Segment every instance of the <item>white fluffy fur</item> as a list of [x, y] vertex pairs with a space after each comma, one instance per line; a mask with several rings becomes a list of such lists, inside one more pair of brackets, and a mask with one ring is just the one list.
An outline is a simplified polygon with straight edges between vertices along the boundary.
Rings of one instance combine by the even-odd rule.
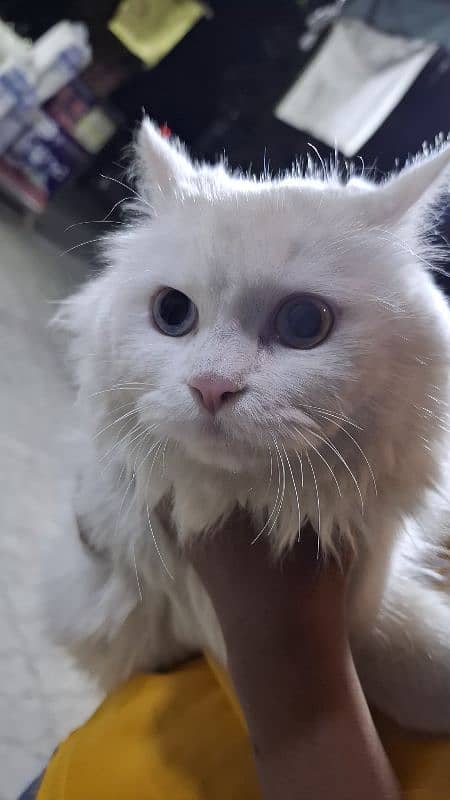
[[[431, 577], [450, 522], [448, 451], [450, 318], [446, 303], [427, 270], [434, 253], [426, 241], [434, 207], [447, 189], [450, 148], [444, 145], [420, 158], [378, 188], [357, 178], [344, 185], [337, 175], [292, 175], [260, 182], [227, 173], [226, 168], [194, 165], [181, 147], [162, 139], [149, 121], [144, 121], [137, 139], [135, 208], [130, 223], [105, 241], [106, 270], [66, 303], [60, 318], [71, 333], [79, 387], [79, 402], [86, 438], [76, 510], [97, 556], [82, 545], [74, 528], [64, 554], [56, 553], [49, 600], [54, 631], [109, 686], [138, 669], [165, 666], [205, 646], [226, 660], [218, 625], [206, 596], [178, 544], [211, 529], [238, 504], [249, 509], [262, 536], [269, 535], [277, 552], [296, 543], [300, 521], [308, 518], [319, 532], [322, 551], [335, 547], [338, 536], [350, 537], [357, 553], [349, 601], [355, 652], [367, 690], [376, 702], [400, 721], [421, 729], [450, 730], [450, 657], [448, 596], [435, 588]], [[306, 352], [261, 343], [260, 332], [279, 300], [300, 290], [325, 297], [336, 311], [336, 323], [328, 340]], [[149, 321], [149, 299], [164, 285], [186, 292], [199, 308], [199, 330], [180, 339], [163, 336]], [[186, 384], [195, 375], [213, 370], [247, 388], [246, 393], [219, 412], [223, 436], [206, 426]], [[157, 504], [169, 497], [175, 536], [164, 528]]]

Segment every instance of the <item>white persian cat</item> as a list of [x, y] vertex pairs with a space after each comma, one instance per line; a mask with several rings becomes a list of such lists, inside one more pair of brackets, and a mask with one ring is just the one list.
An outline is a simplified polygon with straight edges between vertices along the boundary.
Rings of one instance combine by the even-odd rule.
[[350, 537], [356, 552], [349, 598], [353, 647], [365, 689], [372, 701], [406, 726], [439, 732], [450, 730], [450, 598], [434, 579], [450, 527], [450, 474], [447, 467], [450, 340], [450, 316], [445, 299], [428, 272], [436, 253], [429, 239], [435, 207], [449, 185], [450, 147], [443, 143], [379, 186], [354, 178], [344, 185], [337, 175], [292, 174], [275, 180], [256, 180], [192, 162], [180, 145], [164, 139], [147, 119], [137, 137], [135, 171], [138, 192], [131, 220], [105, 239], [106, 269], [65, 304], [61, 317], [72, 336], [84, 440], [76, 511], [82, 533], [68, 532], [64, 552], [54, 552], [49, 605], [53, 631], [109, 687], [138, 670], [166, 667], [206, 647], [226, 664], [223, 640], [211, 604], [179, 544], [212, 528], [238, 505], [247, 508], [255, 521], [255, 538], [268, 536], [279, 553], [297, 542], [299, 526], [308, 518], [319, 535], [322, 554], [336, 546], [337, 537]]

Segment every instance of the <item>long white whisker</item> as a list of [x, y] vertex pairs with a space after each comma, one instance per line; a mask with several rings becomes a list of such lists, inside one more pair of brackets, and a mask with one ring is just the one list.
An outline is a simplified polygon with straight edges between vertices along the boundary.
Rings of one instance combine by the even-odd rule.
[[107, 214], [101, 219], [92, 220], [88, 221], [82, 221], [76, 222], [72, 224], [65, 228], [65, 233], [76, 227], [87, 224], [95, 224], [93, 223], [101, 224], [105, 222], [108, 222], [120, 225], [126, 225], [127, 223], [121, 221], [113, 220], [108, 219], [114, 212], [116, 208], [124, 202], [133, 199], [131, 196], [122, 198], [115, 203]]
[[346, 461], [340, 452], [330, 440], [326, 437], [324, 437], [317, 433], [309, 430], [309, 433], [315, 436], [332, 450], [332, 451], [338, 458], [345, 467], [349, 473], [354, 483], [358, 493], [360, 499], [361, 505], [362, 515], [364, 515], [364, 503], [361, 491], [357, 480], [354, 474]]
[[374, 487], [375, 492], [376, 496], [378, 494], [376, 481], [372, 467], [366, 455], [362, 449], [359, 444], [355, 439], [348, 431], [335, 421], [331, 421], [333, 425], [343, 432], [353, 443], [358, 450], [361, 454], [369, 470]]
[[[141, 420], [138, 420], [135, 425], [122, 436], [122, 432], [128, 427], [127, 421], [122, 426], [119, 431], [118, 436], [114, 444], [110, 447], [108, 451], [101, 456], [99, 460], [102, 462], [106, 460], [114, 451], [118, 447], [123, 443], [138, 430], [143, 427]], [[128, 444], [131, 445], [135, 441], [134, 437]], [[154, 425], [146, 430], [151, 430], [156, 426]]]
[[328, 469], [336, 485], [339, 494], [342, 498], [342, 493], [340, 487], [333, 470], [328, 462], [325, 458], [320, 452], [307, 438], [298, 428], [294, 426], [295, 430], [306, 443], [317, 455], [321, 459]]
[[352, 420], [345, 414], [338, 414], [334, 412], [331, 412], [326, 409], [319, 407], [311, 405], [305, 404], [297, 404], [307, 409], [313, 410], [318, 412], [321, 417], [324, 414], [326, 414], [330, 417], [334, 418], [346, 423], [355, 428], [362, 431], [363, 429], [361, 426]]
[[261, 529], [251, 542], [252, 546], [260, 538], [268, 526], [269, 526], [277, 507], [281, 486], [281, 476], [278, 453], [277, 455], [277, 468], [278, 480], [276, 496], [272, 510], [265, 523]]
[[[164, 569], [171, 580], [174, 581], [174, 578], [168, 567], [166, 562], [162, 554], [155, 535], [151, 521], [150, 517], [150, 513], [148, 501], [146, 503], [147, 518], [149, 530], [151, 534], [155, 548], [162, 564]], [[157, 449], [150, 469], [146, 492], [148, 497], [148, 491], [150, 483], [151, 476], [156, 459], [159, 453], [162, 446], [162, 442], [159, 442], [159, 446]]]
[[134, 196], [136, 196], [139, 200], [150, 208], [152, 208], [150, 203], [132, 187], [114, 177], [110, 176], [100, 173], [100, 177], [113, 182], [132, 192]]
[[108, 417], [112, 415], [118, 411], [123, 409], [127, 407], [133, 406], [135, 404], [135, 400], [133, 399], [115, 406], [106, 411], [106, 412], [105, 416], [109, 416]]
[[96, 392], [88, 396], [90, 398], [95, 397], [101, 395], [105, 393], [116, 391], [131, 390], [135, 391], [137, 389], [143, 387], [153, 388], [158, 384], [152, 384], [140, 382], [130, 382], [122, 385], [118, 384], [112, 387], [109, 387], [102, 390]]
[[134, 567], [139, 594], [141, 605], [143, 602], [143, 595], [142, 591], [138, 572], [137, 567], [135, 549], [135, 547], [134, 542], [132, 548]]
[[[137, 430], [141, 428], [141, 424], [139, 420], [129, 431], [122, 436], [122, 432], [127, 428], [127, 422], [122, 426], [119, 431], [118, 437], [113, 445], [109, 448], [107, 452], [100, 456], [99, 461], [100, 463], [104, 462], [104, 465], [102, 469], [102, 475], [107, 470], [111, 462], [110, 456], [111, 456], [115, 449], [119, 447], [127, 441], [128, 437], [132, 436], [135, 432]], [[120, 479], [121, 481], [122, 473], [121, 472]], [[140, 436], [141, 430], [139, 434]]]
[[89, 240], [76, 244], [65, 250], [60, 253], [59, 252], [59, 257], [61, 257], [68, 254], [73, 251], [80, 248], [80, 247], [95, 243], [102, 241], [103, 241], [104, 237], [96, 237], [96, 238]]
[[[138, 455], [137, 455], [133, 466], [131, 476], [129, 481], [127, 485], [119, 508], [115, 529], [115, 536], [117, 533], [119, 523], [123, 521], [122, 514], [124, 504], [129, 491], [135, 482], [137, 472], [136, 467]], [[143, 443], [149, 434], [149, 431], [140, 431], [139, 436]], [[150, 453], [156, 446], [154, 447], [150, 448]], [[139, 444], [136, 451], [139, 453]]]
[[111, 454], [115, 447], [125, 442], [128, 436], [135, 432], [138, 428], [140, 429], [136, 435], [127, 443], [127, 448], [130, 449], [132, 444], [143, 436], [143, 433], [145, 433], [145, 438], [153, 432], [158, 426], [156, 423], [149, 428], [147, 428], [142, 432], [142, 424], [140, 420], [135, 427], [126, 435], [114, 445], [114, 447], [109, 450], [107, 454]]
[[165, 463], [165, 454], [169, 439], [170, 438], [166, 437], [164, 445], [162, 452], [162, 475], [164, 475], [166, 466]]
[[295, 450], [297, 458], [299, 462], [301, 475], [301, 488], [305, 487], [304, 486], [304, 481], [303, 464], [301, 455], [296, 451]]
[[111, 423], [106, 426], [99, 431], [95, 434], [94, 439], [98, 438], [100, 436], [112, 427], [117, 424], [121, 421], [130, 417], [136, 413], [136, 409], [134, 407], [132, 410], [125, 413]]
[[[136, 477], [139, 470], [143, 465], [147, 459], [155, 449], [159, 443], [159, 441], [155, 441], [157, 442], [153, 442], [146, 454], [136, 468], [137, 456], [134, 463], [133, 473]], [[158, 429], [159, 425], [155, 424], [150, 428], [146, 430], [145, 434], [142, 439], [142, 446], [148, 437], [152, 437], [156, 430]], [[126, 470], [126, 462], [122, 468], [121, 472], [119, 476], [119, 484], [122, 479], [123, 475]], [[140, 443], [137, 447], [137, 452], [139, 452]], [[131, 483], [133, 479], [133, 475], [132, 474]]]
[[269, 537], [271, 533], [278, 521], [284, 500], [285, 495], [286, 481], [286, 473], [284, 463], [277, 443], [275, 439], [273, 439], [275, 447], [279, 456], [282, 470], [282, 482], [281, 495], [279, 503], [275, 517], [267, 533]]
[[315, 473], [308, 451], [306, 451], [306, 456], [310, 467], [314, 482], [317, 500], [318, 524], [318, 538], [320, 535], [321, 522], [320, 511], [320, 502], [318, 488], [317, 481]]
[[286, 450], [283, 444], [281, 446], [286, 459], [295, 495], [297, 505], [298, 513], [298, 537], [300, 537], [301, 523], [301, 517], [302, 519], [301, 513], [299, 496], [291, 464]]

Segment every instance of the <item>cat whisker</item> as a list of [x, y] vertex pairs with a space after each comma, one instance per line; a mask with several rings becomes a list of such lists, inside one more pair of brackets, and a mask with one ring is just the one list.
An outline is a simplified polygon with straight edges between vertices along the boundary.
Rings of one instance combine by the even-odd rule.
[[107, 222], [113, 224], [124, 225], [128, 224], [122, 221], [112, 220], [108, 219], [114, 212], [116, 208], [124, 202], [133, 200], [132, 196], [122, 198], [115, 203], [107, 214], [102, 219], [86, 221], [82, 221], [76, 222], [66, 227], [63, 231], [67, 232], [79, 226], [89, 224], [101, 224]]
[[336, 485], [339, 496], [342, 497], [342, 493], [334, 472], [331, 466], [325, 458], [320, 452], [307, 438], [297, 427], [294, 427], [295, 430], [309, 447], [313, 450], [326, 466], [332, 477]]
[[[127, 438], [133, 434], [137, 429], [141, 427], [141, 421], [134, 425], [130, 431], [121, 437], [120, 434], [123, 429], [126, 425], [122, 427], [119, 434], [119, 438], [108, 452], [101, 457], [100, 461], [104, 460], [107, 456], [111, 454], [115, 448], [126, 442]], [[130, 445], [137, 440], [139, 445], [135, 448], [138, 452], [141, 443], [143, 444], [147, 438], [152, 436], [159, 426], [156, 422], [155, 424], [143, 430], [142, 442], [139, 438], [141, 434], [133, 439], [129, 444]], [[126, 460], [120, 472], [118, 482], [120, 486], [124, 474], [127, 470], [127, 464]], [[103, 468], [103, 472], [107, 469], [108, 465], [107, 462]]]
[[317, 501], [318, 525], [318, 529], [317, 533], [319, 539], [320, 535], [321, 524], [320, 509], [320, 503], [318, 487], [317, 481], [315, 473], [308, 451], [306, 451], [306, 455], [311, 471], [315, 488]]
[[116, 448], [117, 448], [126, 441], [128, 437], [132, 435], [137, 429], [142, 426], [139, 420], [127, 433], [122, 436], [122, 431], [127, 428], [127, 422], [122, 426], [119, 432], [118, 437], [114, 444], [108, 450], [108, 451], [100, 456], [99, 461], [101, 463], [106, 461], [112, 454]]
[[143, 595], [140, 582], [136, 561], [135, 546], [134, 542], [133, 541], [132, 550], [134, 567], [137, 585], [141, 604], [143, 603]]
[[413, 407], [418, 411], [423, 412], [423, 416], [432, 417], [437, 420], [445, 426], [450, 420], [450, 415], [446, 412], [444, 412], [445, 416], [438, 414], [431, 409], [427, 408], [428, 407], [419, 406], [413, 403]]
[[331, 417], [337, 419], [350, 425], [356, 429], [363, 431], [364, 429], [345, 414], [339, 414], [335, 412], [332, 412], [325, 408], [319, 407], [313, 405], [303, 404], [300, 403], [299, 405], [305, 408], [318, 412], [322, 415], [322, 414], [326, 414]]
[[423, 445], [424, 449], [428, 452], [432, 452], [432, 449], [429, 443], [429, 439], [421, 435], [419, 435], [419, 437], [425, 444]]
[[59, 257], [62, 257], [74, 251], [75, 250], [87, 245], [92, 244], [103, 241], [106, 237], [101, 236], [79, 243], [78, 243], [59, 253]]
[[109, 429], [123, 420], [129, 418], [137, 413], [135, 407], [133, 409], [123, 414], [118, 418], [103, 428], [95, 434], [94, 439], [98, 438]]
[[169, 439], [170, 438], [166, 437], [164, 445], [162, 452], [162, 476], [163, 474], [164, 476], [166, 467], [165, 462], [165, 454], [169, 440]]
[[[131, 483], [133, 479], [133, 475], [137, 479], [139, 470], [143, 465], [147, 459], [155, 449], [159, 442], [153, 442], [146, 454], [136, 468], [137, 459], [137, 455], [132, 470], [132, 474]], [[146, 431], [141, 440], [135, 449], [139, 454], [139, 448], [144, 444], [148, 437], [152, 437], [154, 430], [160, 426], [156, 425], [151, 429]], [[127, 468], [126, 464], [123, 465], [119, 478], [119, 484], [122, 479], [123, 475]]]
[[270, 458], [270, 469], [269, 482], [268, 486], [269, 488], [272, 482], [273, 472], [273, 462], [272, 451], [269, 445], [268, 447]]
[[87, 397], [91, 398], [107, 393], [115, 391], [131, 390], [135, 391], [139, 388], [144, 387], [154, 388], [158, 384], [151, 384], [140, 382], [130, 382], [122, 385], [120, 384], [97, 391]]
[[298, 535], [300, 535], [301, 525], [301, 521], [302, 517], [301, 513], [299, 496], [291, 464], [286, 450], [283, 444], [281, 446], [287, 463], [296, 500], [298, 513]]
[[359, 444], [351, 434], [343, 427], [338, 423], [333, 420], [330, 420], [331, 424], [332, 424], [344, 433], [352, 442], [362, 456], [369, 470], [374, 487], [375, 495], [378, 494], [376, 481], [374, 473], [371, 465], [366, 455]]
[[426, 396], [433, 401], [438, 405], [442, 405], [448, 408], [448, 404], [443, 400], [440, 398], [436, 397], [436, 396], [431, 394], [427, 394]]
[[267, 447], [267, 451], [269, 455], [269, 476], [266, 487], [265, 494], [267, 496], [271, 487], [273, 478], [273, 461], [272, 450], [270, 446], [263, 442], [262, 437], [258, 436], [261, 442]]
[[279, 458], [279, 453], [277, 453], [277, 468], [278, 480], [276, 496], [272, 510], [267, 519], [265, 523], [261, 529], [251, 542], [252, 546], [261, 537], [266, 529], [270, 524], [277, 507], [281, 486], [281, 476]]
[[[153, 441], [149, 448], [137, 467], [136, 473], [142, 468], [145, 462], [154, 451], [157, 447], [160, 441], [161, 440], [156, 440], [158, 441]], [[158, 429], [159, 425], [155, 425], [152, 429], [148, 431], [148, 436], [152, 437], [157, 429]]]
[[[115, 183], [121, 186], [131, 192], [141, 202], [152, 210], [152, 207], [150, 203], [132, 187], [117, 178], [100, 173], [100, 177]], [[126, 198], [121, 199], [124, 201]]]
[[[165, 571], [171, 580], [174, 581], [174, 577], [170, 571], [159, 547], [153, 528], [151, 521], [148, 501], [147, 499], [146, 506], [147, 518], [149, 530], [157, 553]], [[148, 492], [152, 473], [155, 462], [160, 452], [162, 445], [162, 441], [160, 441], [156, 450], [149, 473], [147, 484], [146, 493], [148, 497]]]
[[[134, 442], [139, 441], [145, 433], [145, 438], [152, 433], [152, 431], [158, 428], [157, 423], [149, 428], [145, 428], [142, 430], [143, 425], [139, 421], [135, 427], [131, 430], [129, 435], [135, 432], [136, 429], [139, 428], [138, 432], [127, 444], [127, 449], [130, 449]], [[124, 436], [118, 444], [122, 443], [128, 437]]]
[[[69, 231], [75, 228], [83, 225], [94, 224], [102, 224], [106, 223], [114, 225], [118, 225], [127, 226], [127, 222], [116, 220], [111, 220], [104, 218], [102, 219], [96, 219], [85, 221], [79, 221], [70, 225], [64, 229], [64, 233]], [[131, 197], [126, 199], [132, 199]]]
[[371, 226], [371, 231], [379, 231], [385, 235], [385, 237], [377, 236], [378, 240], [392, 243], [392, 239], [400, 246], [400, 252], [405, 252], [412, 256], [432, 271], [439, 271], [435, 264], [433, 264], [426, 259], [416, 251], [404, 240], [392, 231], [383, 228], [377, 225], [378, 226]]
[[103, 414], [102, 415], [105, 419], [112, 416], [113, 415], [117, 412], [125, 408], [130, 408], [131, 406], [135, 406], [135, 401], [133, 398], [133, 400], [123, 403], [113, 407], [108, 410]]
[[299, 462], [301, 477], [301, 487], [303, 490], [304, 484], [303, 462], [301, 455], [296, 451], [295, 450], [297, 458]]
[[354, 474], [346, 461], [340, 452], [335, 446], [328, 438], [314, 432], [310, 430], [310, 434], [314, 435], [317, 438], [330, 448], [347, 470], [357, 490], [360, 499], [362, 515], [364, 515], [364, 503], [360, 487], [358, 482]]
[[[138, 456], [136, 456], [133, 467], [131, 472], [131, 476], [126, 488], [119, 508], [115, 529], [115, 537], [118, 531], [119, 523], [123, 521], [123, 517], [122, 513], [123, 507], [125, 503], [126, 498], [131, 487], [135, 484], [137, 472], [136, 465]], [[139, 433], [139, 437], [141, 440], [141, 444], [147, 438], [147, 434], [145, 431]], [[139, 452], [140, 443], [137, 448], [137, 452]], [[155, 448], [150, 448], [150, 452]]]
[[275, 517], [266, 535], [269, 536], [277, 523], [280, 515], [284, 500], [285, 496], [286, 482], [286, 473], [284, 463], [277, 443], [274, 438], [274, 444], [280, 459], [281, 466], [282, 472], [282, 481], [281, 495], [279, 503]]
[[418, 414], [422, 419], [431, 420], [434, 422], [437, 429], [445, 433], [450, 433], [450, 417], [444, 418], [437, 415], [432, 411], [428, 409], [418, 406], [413, 403], [412, 405], [418, 412]]
[[[302, 458], [298, 451], [295, 451], [296, 456], [299, 463], [300, 468], [301, 480], [301, 487], [303, 490], [304, 486], [304, 482], [303, 463]], [[297, 539], [299, 543], [301, 539], [301, 528], [299, 528]]]

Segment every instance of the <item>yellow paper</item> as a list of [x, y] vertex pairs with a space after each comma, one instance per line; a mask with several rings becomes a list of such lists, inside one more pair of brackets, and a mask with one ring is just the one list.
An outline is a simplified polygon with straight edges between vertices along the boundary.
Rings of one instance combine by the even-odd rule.
[[105, 114], [101, 108], [94, 107], [76, 123], [73, 133], [74, 138], [88, 152], [92, 154], [97, 154], [112, 136], [116, 129], [114, 122]]
[[122, 0], [108, 26], [111, 32], [136, 56], [149, 66], [154, 66], [171, 51], [205, 13], [205, 9], [203, 5], [195, 0]]

